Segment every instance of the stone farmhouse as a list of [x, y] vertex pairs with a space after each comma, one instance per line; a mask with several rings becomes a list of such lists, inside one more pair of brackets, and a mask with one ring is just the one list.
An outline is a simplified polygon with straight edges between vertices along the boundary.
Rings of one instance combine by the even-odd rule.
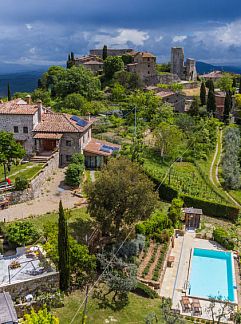
[[[108, 49], [107, 52], [108, 56], [120, 56], [125, 54], [131, 56], [131, 62], [125, 66], [126, 71], [132, 72], [138, 74], [141, 79], [146, 85], [150, 85], [158, 83], [158, 79], [156, 69], [156, 56], [148, 52], [137, 52], [130, 49]], [[81, 65], [90, 70], [96, 75], [101, 74], [103, 70], [103, 65], [104, 65], [102, 57], [103, 49], [97, 49], [95, 50], [90, 50], [90, 54], [86, 56], [76, 57], [71, 62], [72, 65], [79, 66]]]
[[63, 113], [56, 113], [43, 106], [40, 100], [35, 104], [31, 103], [31, 98], [29, 95], [26, 100], [18, 99], [13, 100], [0, 104], [0, 131], [5, 131], [13, 133], [16, 140], [23, 145], [26, 151], [27, 155], [32, 161], [45, 162], [51, 157], [54, 152], [59, 152], [59, 165], [64, 166], [69, 163], [73, 154], [79, 152], [85, 154], [85, 163], [87, 167], [100, 167], [105, 161], [107, 157], [113, 154], [113, 152], [119, 150], [121, 146], [98, 140], [93, 139], [91, 133], [92, 125], [95, 120], [90, 118], [86, 119]]
[[218, 81], [219, 79], [223, 77], [223, 72], [219, 71], [212, 71], [212, 72], [205, 74], [201, 75], [201, 79], [202, 77], [205, 81], [209, 80], [212, 80], [214, 82]]
[[194, 59], [192, 59], [188, 58], [184, 64], [184, 49], [181, 47], [173, 47], [171, 50], [171, 73], [177, 75], [181, 80], [192, 81], [197, 81], [196, 63]]
[[99, 56], [93, 55], [89, 55], [85, 56], [79, 57], [74, 58], [74, 61], [70, 62], [76, 66], [80, 66], [81, 65], [87, 69], [91, 70], [95, 75], [96, 75], [100, 74], [103, 70], [103, 65], [104, 65], [103, 61]]

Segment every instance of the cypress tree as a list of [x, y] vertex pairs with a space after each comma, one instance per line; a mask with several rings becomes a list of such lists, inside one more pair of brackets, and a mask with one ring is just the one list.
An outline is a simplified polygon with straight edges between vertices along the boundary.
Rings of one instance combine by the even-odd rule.
[[104, 45], [103, 49], [102, 58], [104, 61], [106, 59], [108, 55], [107, 50], [107, 45]]
[[69, 289], [70, 283], [70, 272], [69, 253], [69, 249], [68, 234], [67, 223], [64, 212], [62, 204], [62, 202], [60, 199], [59, 207], [59, 211], [58, 230], [58, 244], [59, 262], [58, 266], [59, 272], [59, 280], [60, 290], [62, 291], [66, 291]]
[[70, 57], [71, 61], [74, 61], [74, 54], [75, 53], [71, 52]]
[[227, 91], [229, 92], [226, 92], [226, 94], [224, 106], [223, 120], [227, 125], [229, 122], [229, 115], [232, 108], [232, 96], [231, 91]]
[[215, 113], [216, 109], [215, 95], [213, 90], [211, 89], [209, 89], [207, 101], [207, 111], [213, 114]]
[[207, 80], [206, 82], [206, 86], [209, 90], [213, 90], [214, 93], [214, 88], [215, 90], [214, 85], [214, 84], [212, 80]]
[[199, 114], [199, 98], [197, 97], [195, 97], [192, 103], [188, 112], [191, 116], [198, 116]]
[[11, 99], [11, 94], [10, 83], [8, 83], [8, 100], [9, 102], [12, 98]]
[[207, 105], [206, 104], [206, 88], [204, 82], [202, 82], [201, 85], [200, 92], [200, 96], [201, 106]]
[[239, 94], [241, 94], [241, 77], [240, 75], [239, 84]]

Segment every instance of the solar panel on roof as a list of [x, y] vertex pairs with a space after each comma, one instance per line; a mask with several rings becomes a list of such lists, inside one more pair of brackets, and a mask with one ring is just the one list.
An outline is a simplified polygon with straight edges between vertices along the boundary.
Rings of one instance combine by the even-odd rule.
[[111, 146], [104, 144], [102, 147], [106, 148], [104, 149], [113, 150], [111, 151], [119, 150], [119, 148], [117, 147]]
[[79, 119], [77, 123], [78, 126], [84, 127], [88, 124], [85, 120], [81, 119]]
[[74, 121], [78, 122], [79, 119], [80, 118], [74, 115], [70, 118], [70, 119]]
[[112, 150], [106, 148], [102, 146], [101, 145], [100, 151], [102, 151], [108, 153], [112, 153]]

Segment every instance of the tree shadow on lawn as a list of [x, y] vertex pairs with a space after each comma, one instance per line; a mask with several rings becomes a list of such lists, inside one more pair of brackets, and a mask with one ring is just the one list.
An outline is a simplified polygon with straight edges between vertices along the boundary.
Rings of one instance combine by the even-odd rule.
[[[108, 308], [114, 311], [119, 311], [121, 310], [128, 305], [129, 301], [128, 296], [128, 294], [122, 294], [115, 298], [111, 292], [112, 296], [111, 298], [108, 293], [104, 293], [103, 290], [94, 290], [93, 297], [93, 299], [97, 299], [98, 301], [97, 303], [99, 308], [102, 309], [106, 309]], [[108, 294], [108, 298], [107, 296]]]
[[95, 222], [90, 220], [77, 219], [72, 222], [68, 222], [70, 223], [68, 225], [72, 235], [78, 242], [82, 244], [86, 244], [88, 240], [91, 236], [96, 227], [96, 226]]

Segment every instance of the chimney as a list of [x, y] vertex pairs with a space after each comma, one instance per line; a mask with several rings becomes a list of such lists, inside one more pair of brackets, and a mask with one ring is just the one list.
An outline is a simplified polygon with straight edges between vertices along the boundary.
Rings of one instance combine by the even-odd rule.
[[25, 101], [28, 102], [26, 103], [30, 105], [32, 103], [31, 96], [32, 95], [28, 95], [25, 97]]
[[37, 103], [38, 111], [38, 121], [41, 122], [43, 110], [42, 102], [39, 98], [36, 103]]

